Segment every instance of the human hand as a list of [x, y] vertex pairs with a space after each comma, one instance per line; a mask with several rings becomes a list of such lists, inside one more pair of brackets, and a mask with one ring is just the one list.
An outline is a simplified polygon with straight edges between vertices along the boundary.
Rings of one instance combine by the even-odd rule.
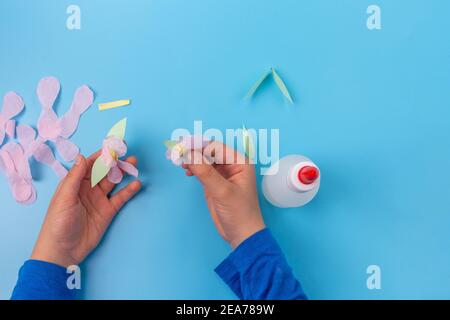
[[200, 151], [196, 150], [191, 152], [186, 162], [182, 166], [186, 171], [186, 176], [196, 176], [203, 185], [206, 201], [214, 223], [220, 235], [230, 244], [233, 249], [246, 239], [255, 233], [265, 228], [258, 200], [256, 185], [255, 167], [245, 157], [234, 150], [219, 142], [212, 142]]
[[[93, 163], [100, 154], [98, 151], [87, 159], [80, 155], [66, 177], [62, 180], [57, 188], [49, 206], [41, 231], [32, 253], [31, 259], [54, 263], [66, 267], [70, 265], [76, 265], [83, 261], [88, 254], [96, 247], [114, 217], [123, 205], [129, 201], [141, 188], [141, 182], [137, 180], [132, 182], [110, 197], [109, 196], [115, 185], [105, 178], [95, 187], [91, 189], [91, 171]], [[130, 157], [125, 160], [135, 166], [137, 161], [135, 157]]]

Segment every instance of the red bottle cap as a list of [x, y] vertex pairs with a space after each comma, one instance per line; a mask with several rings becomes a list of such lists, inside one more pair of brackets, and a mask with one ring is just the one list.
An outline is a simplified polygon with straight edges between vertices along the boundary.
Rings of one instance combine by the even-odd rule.
[[309, 185], [315, 182], [319, 176], [319, 171], [316, 167], [310, 166], [306, 166], [302, 168], [301, 168], [298, 173], [298, 178], [300, 182], [304, 184]]

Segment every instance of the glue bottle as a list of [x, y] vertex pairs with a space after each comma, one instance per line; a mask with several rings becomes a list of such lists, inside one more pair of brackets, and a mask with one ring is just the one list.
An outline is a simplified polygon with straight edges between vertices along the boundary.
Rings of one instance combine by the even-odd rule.
[[320, 186], [320, 172], [318, 167], [309, 159], [300, 155], [290, 155], [281, 159], [269, 168], [264, 177], [262, 183], [262, 190], [265, 197], [269, 202], [275, 206], [283, 208], [290, 208], [303, 206], [312, 200], [316, 195]]

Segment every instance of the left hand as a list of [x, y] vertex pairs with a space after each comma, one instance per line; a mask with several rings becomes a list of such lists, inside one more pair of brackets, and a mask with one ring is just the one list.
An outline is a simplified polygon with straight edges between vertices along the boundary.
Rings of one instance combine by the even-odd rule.
[[[87, 159], [80, 155], [66, 177], [61, 181], [51, 201], [42, 227], [39, 236], [32, 253], [31, 259], [54, 263], [65, 267], [81, 263], [85, 258], [98, 244], [114, 217], [125, 203], [129, 201], [141, 188], [141, 182], [137, 180], [132, 182], [110, 197], [109, 196], [115, 185], [105, 178], [95, 187], [91, 189], [91, 171], [93, 163], [101, 153], [97, 152]], [[137, 162], [136, 157], [131, 157], [125, 160], [135, 166]]]

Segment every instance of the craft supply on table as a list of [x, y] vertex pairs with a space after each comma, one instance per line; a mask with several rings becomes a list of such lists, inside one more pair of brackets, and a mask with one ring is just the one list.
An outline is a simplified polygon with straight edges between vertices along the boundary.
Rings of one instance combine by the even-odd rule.
[[281, 159], [276, 163], [270, 167], [263, 178], [262, 185], [262, 190], [265, 197], [270, 203], [277, 207], [286, 208], [299, 207], [304, 205], [311, 201], [316, 195], [320, 187], [320, 170], [311, 160], [306, 157], [299, 155], [290, 155]]
[[39, 137], [42, 142], [51, 141], [55, 144], [56, 148], [63, 159], [68, 162], [73, 161], [79, 153], [78, 147], [68, 139], [75, 131], [78, 125], [80, 116], [92, 105], [94, 97], [92, 92], [85, 84], [76, 90], [70, 109], [59, 119], [53, 108], [54, 103], [58, 96], [60, 91], [60, 84], [57, 78], [51, 77], [47, 77], [40, 80], [37, 90], [37, 94], [42, 107], [41, 114], [37, 124]]
[[0, 112], [0, 145], [2, 145], [6, 137], [10, 138], [14, 138], [15, 132], [16, 122], [12, 119], [16, 116], [21, 113], [25, 106], [23, 100], [19, 95], [14, 92], [8, 92], [3, 99], [3, 104], [2, 109]]
[[77, 89], [69, 109], [62, 117], [58, 117], [53, 108], [60, 91], [60, 84], [57, 78], [51, 77], [45, 77], [39, 81], [36, 92], [42, 108], [41, 114], [37, 125], [38, 133], [30, 126], [22, 124], [16, 126], [16, 122], [12, 118], [19, 114], [24, 108], [25, 104], [20, 96], [13, 92], [9, 92], [4, 96], [2, 109], [0, 113], [0, 146], [4, 142], [5, 137], [12, 138], [16, 136], [19, 143], [11, 141], [4, 145], [0, 150], [0, 169], [5, 175], [10, 186], [13, 196], [18, 203], [25, 204], [32, 204], [36, 199], [36, 191], [33, 185], [33, 181], [29, 162], [29, 158], [33, 157], [38, 161], [51, 167], [61, 179], [67, 174], [67, 170], [55, 157], [47, 142], [50, 141], [54, 143], [56, 148], [64, 160], [69, 162], [74, 160], [79, 153], [78, 146], [69, 140], [77, 128], [80, 117], [93, 103], [94, 95], [86, 84]]
[[14, 142], [8, 142], [0, 151], [0, 169], [5, 173], [14, 198], [19, 203], [27, 205], [33, 203], [36, 199], [36, 191], [34, 187], [31, 172], [27, 158], [21, 146]]
[[289, 102], [290, 104], [294, 103], [290, 93], [285, 83], [282, 79], [281, 77], [275, 69], [276, 68], [272, 68], [262, 76], [251, 88], [248, 92], [246, 96], [246, 98], [252, 98], [256, 92], [266, 80], [269, 76], [272, 76], [277, 86], [284, 96]]
[[132, 102], [129, 100], [117, 100], [119, 101], [115, 101], [106, 103], [102, 103], [98, 104], [98, 109], [101, 111], [117, 108], [129, 105]]

